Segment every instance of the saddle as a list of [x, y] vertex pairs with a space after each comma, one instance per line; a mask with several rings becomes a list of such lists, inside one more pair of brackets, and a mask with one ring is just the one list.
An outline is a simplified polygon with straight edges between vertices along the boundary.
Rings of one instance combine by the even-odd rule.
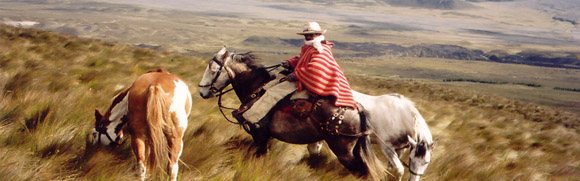
[[320, 103], [316, 104], [319, 99], [320, 99], [318, 95], [309, 91], [304, 91], [300, 92], [294, 92], [290, 98], [290, 103], [291, 111], [292, 115], [293, 115], [298, 118], [305, 118], [309, 116], [311, 112], [321, 106]]
[[[308, 99], [301, 99], [289, 100], [290, 104], [280, 109], [285, 112], [288, 112], [297, 119], [305, 119], [309, 118], [319, 123], [319, 127], [324, 135], [330, 135], [334, 136], [337, 135], [358, 137], [369, 134], [373, 131], [369, 130], [361, 132], [355, 132], [348, 126], [342, 126], [348, 120], [345, 120], [345, 113], [349, 110], [353, 110], [353, 108], [344, 106], [338, 107], [334, 106], [335, 97], [329, 96], [320, 96], [308, 91]], [[361, 104], [357, 103], [357, 111], [359, 114], [363, 114], [364, 107]], [[331, 115], [329, 119], [329, 115]]]
[[[288, 95], [281, 100], [267, 113], [265, 117], [258, 122], [253, 124], [248, 121], [241, 115], [251, 107], [264, 95], [266, 91], [264, 88], [260, 88], [252, 93], [249, 97], [246, 104], [240, 106], [240, 108], [232, 112], [232, 114], [241, 124], [250, 126], [246, 130], [248, 133], [253, 134], [265, 125], [267, 125], [274, 111], [279, 110], [287, 113], [298, 120], [305, 120], [309, 118], [315, 122], [319, 123], [320, 129], [324, 135], [337, 135], [354, 136], [359, 137], [370, 133], [357, 131], [352, 125], [344, 126], [345, 121], [345, 114], [349, 110], [354, 110], [350, 107], [336, 107], [334, 103], [336, 99], [334, 96], [321, 96], [309, 91], [295, 92]], [[359, 104], [357, 107], [358, 114], [362, 114], [364, 108]]]

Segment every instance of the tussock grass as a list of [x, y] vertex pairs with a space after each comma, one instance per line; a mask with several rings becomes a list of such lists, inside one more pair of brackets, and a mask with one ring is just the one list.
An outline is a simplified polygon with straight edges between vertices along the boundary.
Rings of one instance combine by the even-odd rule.
[[[426, 178], [438, 180], [490, 180], [526, 180], [575, 178], [580, 174], [576, 157], [580, 146], [575, 140], [579, 132], [577, 115], [559, 110], [493, 96], [476, 94], [471, 92], [434, 86], [411, 81], [382, 80], [376, 79], [379, 84], [373, 89], [364, 89], [367, 93], [374, 94], [381, 92], [398, 92], [408, 96], [414, 100], [427, 121], [437, 142], [432, 163]], [[367, 78], [351, 77], [350, 82], [362, 82]], [[355, 83], [355, 89], [362, 89]], [[362, 87], [367, 87], [368, 83], [364, 83]]]
[[[87, 143], [87, 135], [94, 122], [93, 113], [95, 108], [103, 110], [108, 107], [113, 96], [128, 86], [139, 75], [152, 68], [162, 67], [182, 77], [189, 83], [194, 103], [184, 141], [184, 151], [181, 158], [179, 180], [360, 180], [345, 169], [327, 148], [318, 156], [309, 156], [304, 145], [292, 145], [272, 140], [269, 155], [259, 158], [253, 157], [252, 138], [238, 126], [225, 121], [218, 109], [214, 99], [204, 100], [199, 97], [195, 86], [200, 79], [209, 58], [180, 55], [35, 30], [0, 26], [0, 112], [0, 180], [135, 180], [135, 159], [127, 140], [116, 150], [96, 149]], [[437, 142], [430, 166], [424, 178], [431, 180], [576, 180], [580, 174], [580, 167], [579, 119], [578, 115], [557, 109], [534, 104], [413, 81], [371, 78], [364, 76], [350, 76], [349, 80], [355, 90], [374, 95], [396, 92], [412, 98], [427, 121]], [[233, 107], [239, 104], [234, 94], [224, 96], [224, 104]]]

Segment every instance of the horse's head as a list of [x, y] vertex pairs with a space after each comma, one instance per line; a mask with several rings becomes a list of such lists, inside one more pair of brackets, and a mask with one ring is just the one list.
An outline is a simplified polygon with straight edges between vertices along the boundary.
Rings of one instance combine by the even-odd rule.
[[209, 98], [218, 95], [227, 86], [232, 83], [235, 87], [236, 83], [242, 84], [250, 90], [254, 84], [262, 83], [257, 79], [264, 76], [263, 81], [268, 81], [274, 78], [263, 66], [255, 61], [257, 59], [252, 53], [237, 54], [234, 52], [227, 51], [225, 45], [210, 61], [198, 86], [201, 98]]
[[91, 132], [91, 141], [93, 145], [119, 146], [120, 142], [123, 137], [122, 127], [126, 122], [127, 116], [120, 117], [115, 120], [110, 120], [111, 117], [119, 117], [117, 116], [111, 116], [111, 112], [107, 112], [104, 116], [99, 111], [95, 109], [95, 114], [94, 112], [95, 119], [95, 123], [94, 127]]
[[214, 96], [223, 89], [230, 84], [233, 75], [230, 71], [228, 66], [231, 61], [230, 53], [227, 51], [225, 45], [210, 61], [198, 86], [199, 91], [202, 98], [206, 99]]
[[418, 180], [420, 176], [422, 176], [424, 173], [430, 162], [431, 152], [433, 148], [434, 143], [427, 143], [426, 141], [422, 140], [417, 143], [415, 140], [408, 136], [408, 140], [410, 144], [409, 163], [409, 170], [411, 174], [409, 180]]

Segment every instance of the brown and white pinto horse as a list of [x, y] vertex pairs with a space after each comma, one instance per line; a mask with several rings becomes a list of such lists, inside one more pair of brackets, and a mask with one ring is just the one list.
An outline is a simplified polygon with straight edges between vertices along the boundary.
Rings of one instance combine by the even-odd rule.
[[[95, 110], [95, 127], [92, 131], [93, 140], [93, 144], [99, 144], [113, 146], [118, 145], [123, 136], [122, 128], [126, 125], [128, 131], [131, 136], [131, 145], [137, 160], [138, 175], [143, 181], [146, 176], [146, 170], [148, 169], [155, 173], [155, 168], [159, 168], [164, 169], [163, 164], [168, 163], [167, 170], [171, 177], [171, 180], [176, 180], [178, 172], [178, 160], [182, 152], [183, 144], [182, 139], [188, 123], [188, 116], [192, 106], [191, 95], [188, 87], [182, 79], [162, 69], [157, 69], [142, 75], [137, 78], [131, 87], [117, 95], [114, 99], [112, 104], [103, 116], [98, 110]], [[147, 167], [144, 165], [147, 159]]]
[[[335, 107], [331, 100], [321, 98], [316, 103], [311, 113], [306, 117], [297, 116], [286, 110], [290, 105], [290, 100], [284, 99], [274, 108], [269, 120], [263, 126], [264, 133], [251, 133], [258, 148], [258, 155], [266, 153], [268, 140], [272, 137], [285, 142], [296, 144], [308, 144], [323, 140], [327, 142], [330, 148], [344, 166], [354, 173], [363, 176], [369, 175], [375, 179], [382, 179], [385, 175], [385, 168], [376, 157], [370, 143], [369, 134], [370, 124], [362, 111]], [[248, 103], [257, 91], [265, 84], [274, 78], [263, 65], [257, 63], [254, 56], [250, 53], [242, 54], [229, 53], [224, 46], [209, 63], [199, 85], [200, 96], [207, 98], [223, 94], [222, 90], [230, 84], [244, 106]], [[334, 120], [333, 114], [340, 115], [337, 110], [345, 114]], [[238, 119], [240, 125], [249, 124]]]

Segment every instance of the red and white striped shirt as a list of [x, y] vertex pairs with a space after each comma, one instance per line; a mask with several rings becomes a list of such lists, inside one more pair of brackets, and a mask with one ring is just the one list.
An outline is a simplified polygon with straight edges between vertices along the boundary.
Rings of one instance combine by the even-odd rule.
[[331, 95], [336, 97], [335, 106], [344, 106], [356, 108], [356, 104], [353, 98], [350, 86], [346, 78], [341, 69], [335, 60], [331, 51], [332, 43], [326, 41], [322, 41], [323, 51], [320, 52], [312, 46], [308, 45], [302, 45], [300, 55], [287, 60], [290, 65], [294, 67], [294, 73], [297, 79], [297, 91], [301, 91], [305, 88], [321, 96], [327, 96]]

